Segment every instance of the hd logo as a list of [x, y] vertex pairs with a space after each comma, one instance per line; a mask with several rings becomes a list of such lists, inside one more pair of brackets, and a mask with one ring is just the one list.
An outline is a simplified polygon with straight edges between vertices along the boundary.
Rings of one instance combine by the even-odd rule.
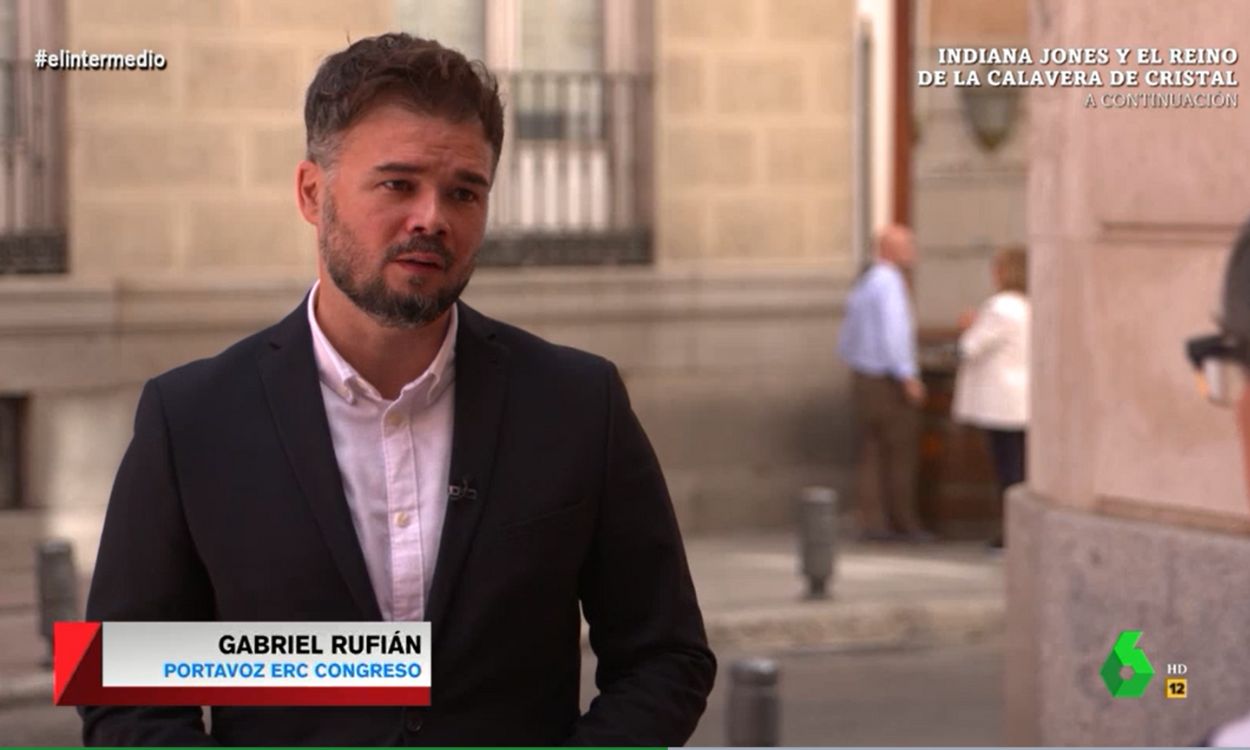
[[[1121, 632], [1100, 670], [1100, 675], [1113, 698], [1138, 698], [1142, 696], [1156, 671], [1144, 652], [1136, 645], [1143, 631], [1132, 630]], [[1124, 667], [1129, 667], [1133, 673], [1131, 677], [1125, 678], [1122, 674]]]

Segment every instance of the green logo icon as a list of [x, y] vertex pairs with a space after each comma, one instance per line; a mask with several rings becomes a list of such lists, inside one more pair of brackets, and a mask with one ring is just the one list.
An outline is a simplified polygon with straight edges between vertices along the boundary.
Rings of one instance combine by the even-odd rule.
[[[1121, 632], [1101, 668], [1100, 675], [1113, 698], [1140, 698], [1156, 672], [1144, 652], [1136, 645], [1143, 631], [1130, 630]], [[1133, 673], [1131, 677], [1125, 678], [1122, 673], [1124, 667], [1130, 667]]]

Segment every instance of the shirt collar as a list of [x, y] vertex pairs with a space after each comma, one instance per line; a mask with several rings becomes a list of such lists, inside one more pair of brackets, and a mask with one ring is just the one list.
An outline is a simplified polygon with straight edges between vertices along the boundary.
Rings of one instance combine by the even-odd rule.
[[[328, 340], [317, 320], [315, 312], [315, 302], [319, 287], [319, 279], [313, 285], [308, 296], [307, 312], [313, 340], [314, 355], [320, 380], [337, 395], [349, 404], [354, 404], [359, 394], [378, 401], [384, 401], [378, 391], [347, 362]], [[458, 306], [452, 304], [449, 324], [442, 344], [425, 372], [404, 386], [396, 400], [404, 399], [411, 391], [425, 390], [424, 404], [428, 405], [436, 401], [454, 379], [455, 344], [458, 331]]]

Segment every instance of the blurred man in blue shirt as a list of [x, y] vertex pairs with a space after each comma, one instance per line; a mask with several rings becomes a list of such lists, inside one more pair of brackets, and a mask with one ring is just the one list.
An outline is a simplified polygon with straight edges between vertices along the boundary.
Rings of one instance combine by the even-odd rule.
[[915, 487], [917, 464], [919, 411], [926, 395], [916, 365], [914, 317], [905, 272], [913, 266], [916, 252], [912, 233], [906, 227], [895, 225], [883, 230], [877, 240], [875, 261], [858, 279], [848, 298], [838, 349], [841, 357], [853, 371], [853, 393], [860, 433], [860, 449], [857, 492], [862, 534], [867, 540], [883, 540], [902, 537], [918, 541], [927, 541], [933, 537], [923, 529], [917, 512]]

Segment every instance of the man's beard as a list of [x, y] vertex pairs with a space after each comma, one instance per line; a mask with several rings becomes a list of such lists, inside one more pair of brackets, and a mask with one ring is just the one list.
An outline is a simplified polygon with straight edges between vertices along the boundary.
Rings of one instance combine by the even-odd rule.
[[[324, 206], [324, 230], [319, 239], [319, 250], [328, 272], [335, 285], [358, 307], [382, 326], [396, 328], [417, 328], [434, 321], [456, 302], [467, 285], [475, 267], [476, 254], [469, 257], [460, 272], [453, 275], [454, 257], [440, 239], [427, 235], [416, 235], [407, 241], [387, 247], [377, 271], [371, 274], [363, 267], [367, 260], [354, 236], [348, 228], [339, 223], [332, 198], [328, 194]], [[387, 285], [383, 273], [386, 266], [400, 256], [414, 252], [432, 253], [440, 258], [448, 283], [431, 290], [421, 290], [422, 283], [434, 283], [429, 279], [410, 277], [407, 292], [393, 292]]]

